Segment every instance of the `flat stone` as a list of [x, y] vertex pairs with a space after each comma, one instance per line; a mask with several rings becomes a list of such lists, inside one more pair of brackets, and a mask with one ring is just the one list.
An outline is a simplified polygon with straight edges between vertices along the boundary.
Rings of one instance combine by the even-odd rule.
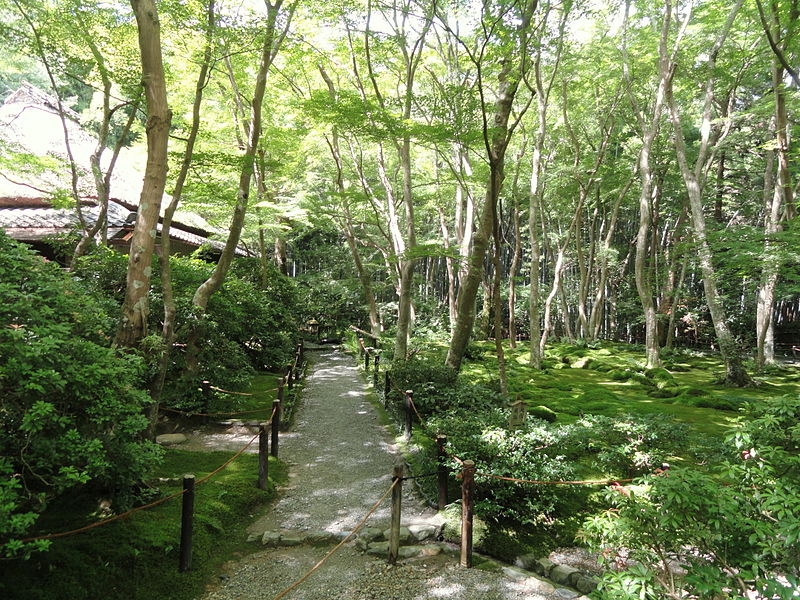
[[269, 547], [277, 547], [281, 540], [281, 536], [280, 532], [272, 531], [265, 531], [262, 537], [262, 544]]
[[364, 539], [368, 543], [379, 541], [383, 539], [383, 532], [381, 529], [373, 527], [368, 527], [361, 530], [358, 535], [359, 539]]
[[398, 549], [398, 557], [402, 559], [410, 558], [420, 556], [422, 555], [422, 546], [403, 546]]
[[389, 542], [375, 542], [368, 545], [366, 553], [372, 555], [384, 555], [388, 554], [389, 548]]
[[544, 577], [548, 577], [550, 573], [556, 565], [555, 563], [546, 558], [539, 558], [533, 565], [533, 570], [538, 574]]
[[299, 535], [281, 535], [279, 545], [288, 547], [293, 546], [298, 546], [304, 544], [304, 539]]
[[262, 538], [263, 534], [256, 533], [253, 533], [249, 534], [246, 541], [249, 543], [257, 541]]
[[557, 597], [566, 600], [572, 600], [576, 599], [580, 597], [579, 593], [569, 589], [565, 588], [557, 588], [554, 593]]
[[[412, 535], [408, 527], [402, 526], [399, 530], [399, 539], [400, 543], [408, 543], [412, 541]], [[383, 531], [384, 539], [388, 540], [390, 537], [391, 529], [387, 529]]]
[[426, 557], [439, 555], [442, 551], [442, 547], [438, 545], [423, 545], [425, 546], [419, 546], [420, 550], [421, 548], [420, 556]]
[[305, 538], [306, 542], [313, 545], [322, 545], [331, 543], [338, 538], [333, 533], [322, 530], [317, 531], [310, 531], [306, 533]]
[[170, 434], [161, 434], [156, 437], [156, 443], [163, 445], [170, 445], [183, 443], [187, 441], [187, 436], [181, 433], [174, 433]]
[[532, 554], [527, 554], [516, 557], [514, 565], [520, 568], [536, 572], [536, 564], [539, 559], [536, 555]]
[[355, 547], [360, 551], [365, 553], [368, 548], [368, 543], [365, 539], [361, 538], [358, 538], [355, 543]]
[[574, 574], [580, 572], [576, 569], [565, 565], [557, 565], [549, 572], [548, 578], [560, 584], [570, 584], [570, 577]]
[[423, 541], [435, 537], [437, 532], [437, 527], [433, 525], [410, 525], [408, 528], [412, 537], [418, 541]]
[[573, 584], [581, 593], [587, 594], [595, 591], [598, 585], [598, 579], [584, 575], [579, 575], [576, 579], [575, 583]]

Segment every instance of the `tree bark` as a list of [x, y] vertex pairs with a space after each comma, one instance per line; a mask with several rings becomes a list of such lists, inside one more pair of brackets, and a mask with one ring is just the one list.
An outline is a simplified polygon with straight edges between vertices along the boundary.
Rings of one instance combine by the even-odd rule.
[[152, 258], [157, 231], [158, 218], [166, 181], [167, 167], [167, 150], [171, 113], [168, 106], [160, 39], [160, 25], [155, 0], [130, 0], [136, 19], [148, 118], [146, 127], [147, 145], [147, 160], [135, 227], [131, 241], [126, 281], [126, 291], [122, 309], [122, 320], [114, 343], [119, 346], [136, 347], [147, 334], [148, 302], [152, 271]]

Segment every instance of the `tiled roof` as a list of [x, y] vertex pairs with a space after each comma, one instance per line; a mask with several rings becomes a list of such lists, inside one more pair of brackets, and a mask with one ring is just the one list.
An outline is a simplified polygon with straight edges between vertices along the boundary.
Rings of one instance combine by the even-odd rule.
[[[0, 208], [0, 228], [50, 228], [67, 230], [79, 227], [79, 219], [74, 209], [39, 208], [29, 208]], [[109, 202], [108, 215], [108, 227], [122, 227], [135, 221], [135, 214], [113, 202]], [[83, 206], [82, 212], [87, 225], [91, 226], [95, 224], [100, 210], [98, 206]]]

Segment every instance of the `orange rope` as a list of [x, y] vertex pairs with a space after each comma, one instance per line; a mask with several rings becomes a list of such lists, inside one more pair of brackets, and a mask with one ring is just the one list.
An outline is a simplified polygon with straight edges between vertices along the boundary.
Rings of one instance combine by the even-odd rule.
[[[49, 534], [21, 539], [20, 541], [24, 543], [41, 540], [54, 539], [80, 533], [112, 522], [129, 516], [137, 512], [151, 508], [166, 502], [185, 493], [184, 489], [142, 506], [137, 507], [122, 513], [77, 529], [64, 532]], [[195, 485], [199, 485], [205, 482], [225, 468], [243, 453], [253, 442], [258, 437], [257, 433], [253, 438], [230, 459], [222, 465], [203, 478], [197, 481]]]
[[264, 390], [254, 393], [248, 393], [232, 391], [227, 390], [220, 388], [216, 386], [208, 386], [212, 389], [219, 392], [230, 394], [240, 395], [247, 396], [251, 396], [274, 391], [276, 391], [280, 388], [275, 388]]
[[413, 400], [413, 397], [409, 397], [409, 401], [412, 408], [418, 419], [421, 424], [424, 424], [422, 417], [418, 411]]
[[166, 407], [160, 407], [161, 410], [188, 416], [230, 416], [250, 414], [263, 412], [270, 409], [267, 407], [245, 411], [231, 412], [200, 413], [183, 411]]
[[279, 600], [284, 597], [290, 592], [301, 584], [313, 574], [317, 570], [337, 551], [359, 531], [359, 530], [378, 507], [388, 496], [401, 479], [396, 479], [379, 500], [377, 501], [366, 515], [351, 532], [319, 561], [303, 576], [273, 598], [273, 600]]
[[515, 482], [520, 483], [541, 484], [539, 485], [550, 484], [554, 485], [567, 484], [601, 484], [608, 485], [616, 483], [633, 481], [633, 479], [600, 480], [586, 480], [564, 481], [551, 481], [529, 480], [520, 479], [479, 472], [476, 472], [475, 475]]

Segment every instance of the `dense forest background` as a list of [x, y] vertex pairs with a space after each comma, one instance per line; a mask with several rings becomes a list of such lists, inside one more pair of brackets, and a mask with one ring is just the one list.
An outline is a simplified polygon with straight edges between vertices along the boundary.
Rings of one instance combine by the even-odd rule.
[[[720, 362], [713, 384], [753, 389], [800, 349], [800, 251], [797, 235], [800, 4], [795, 0], [674, 1], [500, 0], [481, 2], [343, 0], [338, 2], [187, 0], [113, 2], [0, 0], [4, 52], [0, 60], [0, 100], [26, 82], [46, 91], [62, 120], [66, 152], [42, 158], [0, 139], [0, 176], [15, 183], [47, 170], [61, 170], [64, 186], [45, 191], [52, 205], [76, 210], [80, 227], [51, 245], [64, 269], [39, 263], [19, 246], [2, 238], [4, 318], [3, 415], [7, 435], [0, 467], [9, 477], [5, 552], [14, 556], [42, 548], [18, 541], [51, 497], [92, 480], [135, 503], [138, 482], [159, 451], [142, 438], [153, 436], [160, 405], [191, 407], [200, 402], [196, 385], [211, 372], [221, 385], [241, 385], [256, 371], [285, 365], [300, 332], [340, 339], [351, 325], [382, 346], [384, 360], [407, 385], [441, 384], [423, 411], [458, 409], [449, 426], [464, 428], [466, 399], [505, 407], [522, 392], [519, 365], [525, 365], [525, 385], [569, 361], [561, 344], [597, 351], [606, 342], [626, 342], [643, 355], [635, 370], [619, 377], [660, 381], [655, 398], [684, 397], [687, 392], [662, 373], [688, 352], [708, 353]], [[144, 184], [128, 256], [106, 250], [107, 217], [86, 221], [80, 210], [88, 198], [103, 209], [116, 195], [111, 175], [123, 147], [143, 157]], [[176, 210], [196, 212], [216, 228], [217, 255], [170, 258], [169, 228]], [[797, 433], [789, 423], [796, 401], [756, 408], [749, 422], [776, 429], [761, 441], [781, 449], [770, 477], [795, 461]], [[797, 528], [795, 519], [761, 555], [785, 558], [753, 563], [753, 579], [764, 569], [796, 574]], [[464, 365], [490, 355], [492, 384], [457, 401], [444, 393]], [[77, 365], [89, 348], [97, 356], [90, 379], [66, 369], [55, 378], [47, 353], [56, 348]], [[87, 165], [73, 159], [67, 119], [78, 123], [99, 140]], [[486, 518], [508, 519], [512, 495], [489, 502]], [[682, 497], [694, 486], [726, 487], [713, 477], [661, 492]], [[712, 586], [751, 585], [725, 566]], [[85, 393], [67, 383], [83, 377], [97, 410], [82, 414]], [[766, 434], [750, 425], [736, 434], [736, 448]], [[546, 496], [529, 511], [558, 510], [559, 499]], [[638, 422], [630, 426], [628, 440], [659, 428]], [[61, 469], [50, 460], [55, 438], [65, 449]], [[61, 408], [48, 399], [54, 391], [72, 396]], [[30, 444], [44, 430], [54, 434], [45, 444]], [[789, 494], [793, 483], [784, 481], [773, 494]], [[126, 424], [111, 434], [108, 423], [116, 417]], [[605, 469], [652, 468], [656, 454], [645, 464]], [[692, 460], [710, 452], [704, 440]], [[513, 517], [529, 525], [536, 520], [526, 514]], [[597, 520], [595, 538], [609, 534]], [[96, 318], [77, 317], [80, 305]]]

